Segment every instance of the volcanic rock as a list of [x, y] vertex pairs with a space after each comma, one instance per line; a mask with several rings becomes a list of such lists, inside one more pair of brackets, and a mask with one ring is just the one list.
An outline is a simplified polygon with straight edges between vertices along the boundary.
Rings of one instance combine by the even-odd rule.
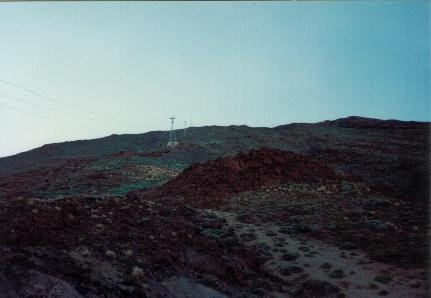
[[[214, 207], [222, 205], [228, 197], [240, 192], [256, 189], [261, 186], [284, 181], [292, 181], [310, 183], [322, 180], [335, 180], [339, 178], [330, 167], [320, 161], [315, 160], [307, 156], [277, 149], [264, 147], [257, 150], [252, 150], [248, 153], [226, 158], [219, 158], [203, 164], [195, 164], [186, 169], [163, 187], [153, 192], [152, 195], [158, 197], [180, 195], [187, 199], [191, 205], [198, 207]], [[129, 196], [133, 196], [132, 192]]]
[[143, 277], [144, 275], [144, 273], [142, 269], [138, 267], [133, 267], [131, 274], [132, 277], [136, 279], [139, 279]]
[[295, 297], [322, 297], [326, 296], [340, 292], [340, 289], [336, 286], [326, 281], [313, 279], [307, 279], [301, 286], [301, 287], [296, 293]]
[[116, 256], [115, 252], [111, 250], [107, 250], [105, 253], [106, 256], [111, 259], [115, 259], [116, 257]]

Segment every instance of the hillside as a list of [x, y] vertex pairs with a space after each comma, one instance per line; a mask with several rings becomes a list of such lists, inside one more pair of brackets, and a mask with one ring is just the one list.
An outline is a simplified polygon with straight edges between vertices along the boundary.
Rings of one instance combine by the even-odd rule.
[[237, 154], [265, 146], [307, 155], [324, 161], [340, 173], [368, 183], [372, 186], [406, 195], [417, 197], [423, 196], [427, 190], [427, 175], [429, 162], [428, 149], [429, 123], [387, 121], [357, 117], [350, 117], [341, 119], [312, 124], [292, 124], [271, 128], [256, 128], [244, 126], [227, 126], [191, 127], [185, 138], [178, 130], [179, 147], [170, 150], [165, 147], [169, 133], [160, 131], [134, 135], [114, 135], [99, 139], [51, 144], [9, 157], [0, 159], [0, 194], [4, 196], [25, 196], [46, 197], [82, 194], [97, 196], [123, 195], [132, 190], [151, 187], [163, 184], [182, 170], [194, 163]]
[[[307, 156], [286, 151], [265, 147], [258, 150], [253, 149], [246, 154], [242, 154], [232, 157], [219, 158], [205, 163], [197, 163], [184, 170], [176, 177], [164, 185], [149, 193], [149, 195], [161, 198], [173, 195], [185, 197], [192, 206], [200, 208], [216, 208], [226, 204], [227, 200], [235, 194], [251, 190], [255, 190], [262, 186], [289, 181], [308, 183], [330, 180], [340, 180], [332, 169], [325, 164]], [[140, 190], [128, 194], [128, 197], [148, 195]]]
[[[1, 160], [3, 167], [0, 185], [0, 297], [155, 297], [299, 297], [429, 297], [428, 278], [428, 168], [429, 163], [428, 146], [429, 123], [396, 123], [396, 128], [376, 119], [349, 118], [314, 124], [293, 124], [271, 128], [251, 128], [246, 126], [193, 128], [175, 149], [165, 148], [166, 131], [132, 136], [112, 136], [102, 139], [50, 145]], [[32, 165], [31, 156], [38, 157]]]

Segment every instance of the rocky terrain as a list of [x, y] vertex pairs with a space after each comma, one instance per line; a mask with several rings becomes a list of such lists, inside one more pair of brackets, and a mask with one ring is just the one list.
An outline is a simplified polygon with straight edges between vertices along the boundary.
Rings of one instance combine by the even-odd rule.
[[254, 128], [242, 126], [192, 128], [175, 149], [165, 149], [166, 132], [155, 132], [139, 135], [112, 136], [100, 139], [48, 145], [14, 156], [0, 159], [0, 297], [381, 297], [428, 297], [429, 221], [429, 123], [408, 122], [351, 117], [315, 124], [293, 124], [272, 128]]

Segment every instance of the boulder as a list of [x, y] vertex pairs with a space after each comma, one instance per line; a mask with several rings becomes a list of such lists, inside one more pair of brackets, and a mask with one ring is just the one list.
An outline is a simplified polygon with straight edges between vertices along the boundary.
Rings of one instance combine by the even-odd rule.
[[340, 292], [340, 288], [333, 284], [329, 282], [321, 280], [313, 279], [307, 279], [301, 286], [299, 290], [295, 293], [295, 297], [323, 297], [336, 294]]
[[365, 222], [365, 226], [369, 229], [373, 230], [374, 231], [382, 231], [389, 230], [391, 227], [388, 225], [379, 220], [369, 220]]
[[105, 253], [106, 256], [111, 259], [115, 259], [116, 258], [116, 254], [115, 252], [111, 250], [107, 250]]

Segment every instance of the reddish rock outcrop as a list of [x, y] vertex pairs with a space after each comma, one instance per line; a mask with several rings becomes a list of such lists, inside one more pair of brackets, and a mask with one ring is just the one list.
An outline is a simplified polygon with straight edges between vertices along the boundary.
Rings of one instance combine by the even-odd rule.
[[248, 153], [226, 158], [218, 158], [203, 164], [199, 163], [192, 166], [186, 169], [179, 175], [164, 186], [151, 192], [150, 196], [169, 196], [180, 195], [185, 197], [186, 201], [197, 207], [214, 207], [219, 206], [231, 195], [245, 191], [256, 189], [261, 186], [286, 181], [292, 181], [308, 183], [316, 182], [320, 180], [334, 180], [338, 178], [332, 169], [320, 161], [315, 160], [307, 156], [303, 155], [271, 148], [264, 147], [257, 150], [252, 150]]

